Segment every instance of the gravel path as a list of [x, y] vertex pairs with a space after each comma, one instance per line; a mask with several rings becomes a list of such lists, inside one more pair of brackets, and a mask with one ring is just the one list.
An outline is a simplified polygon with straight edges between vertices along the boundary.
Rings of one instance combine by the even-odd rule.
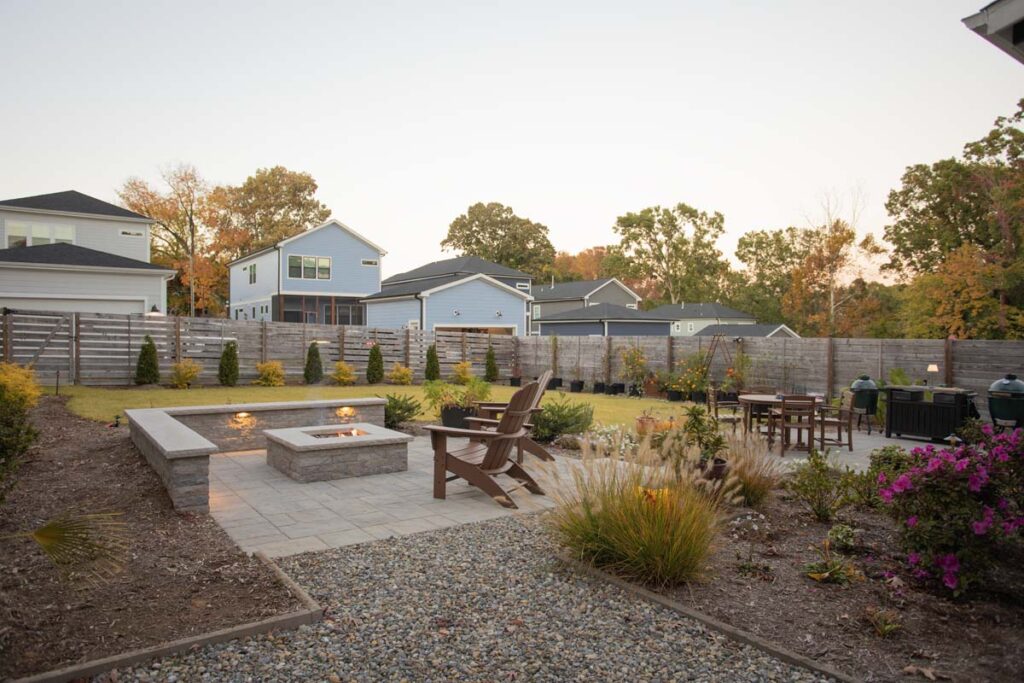
[[633, 597], [616, 588], [568, 572], [551, 559], [555, 550], [535, 515], [508, 518], [286, 558], [280, 565], [328, 609], [324, 622], [298, 630], [210, 647], [143, 667], [120, 672], [117, 680], [168, 681], [435, 681], [815, 681], [817, 676], [707, 631], [694, 622]]

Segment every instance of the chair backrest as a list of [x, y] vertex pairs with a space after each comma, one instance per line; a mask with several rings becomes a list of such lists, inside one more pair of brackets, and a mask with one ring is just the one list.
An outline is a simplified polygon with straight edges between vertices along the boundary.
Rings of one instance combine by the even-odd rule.
[[769, 394], [773, 395], [776, 394], [776, 388], [770, 385], [751, 385], [745, 389], [744, 393], [759, 394]]
[[540, 384], [536, 382], [531, 382], [520, 389], [513, 395], [504, 411], [495, 431], [503, 436], [489, 440], [488, 449], [481, 463], [481, 468], [487, 470], [496, 469], [505, 464], [512, 449], [518, 439], [526, 434], [525, 426], [532, 412], [532, 408], [542, 392]]
[[781, 414], [784, 421], [790, 418], [802, 418], [807, 417], [811, 419], [814, 417], [817, 403], [815, 397], [804, 395], [794, 394], [796, 395], [783, 395], [781, 405]]
[[549, 369], [541, 374], [536, 381], [539, 386], [539, 390], [537, 393], [535, 403], [531, 407], [531, 409], [536, 409], [538, 408], [544, 394], [553, 375], [553, 370]]

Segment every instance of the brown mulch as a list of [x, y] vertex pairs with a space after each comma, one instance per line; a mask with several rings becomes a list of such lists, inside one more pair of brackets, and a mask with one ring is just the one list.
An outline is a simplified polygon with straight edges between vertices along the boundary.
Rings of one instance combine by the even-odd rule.
[[[664, 591], [684, 604], [864, 680], [927, 680], [931, 674], [939, 680], [972, 681], [1024, 681], [1024, 557], [1005, 558], [987, 591], [978, 590], [956, 601], [932, 587], [919, 584], [907, 574], [892, 523], [881, 514], [868, 511], [843, 511], [841, 520], [857, 529], [857, 547], [848, 554], [863, 578], [844, 586], [817, 582], [807, 577], [803, 566], [820, 558], [813, 548], [826, 538], [830, 525], [815, 522], [801, 506], [778, 495], [760, 512], [742, 513], [727, 523], [724, 538], [712, 557], [708, 582]], [[869, 608], [893, 609], [903, 626], [888, 637], [879, 637], [867, 619]]]
[[244, 555], [208, 515], [175, 513], [159, 479], [129, 441], [127, 427], [112, 428], [74, 416], [65, 407], [63, 398], [44, 397], [31, 416], [42, 434], [16, 474], [14, 487], [0, 508], [0, 536], [30, 529], [66, 513], [121, 512], [127, 525], [129, 547], [120, 572], [105, 584], [91, 585], [63, 578], [32, 541], [22, 538], [0, 540], [0, 679], [39, 672], [262, 619], [299, 608], [300, 604], [258, 559]]

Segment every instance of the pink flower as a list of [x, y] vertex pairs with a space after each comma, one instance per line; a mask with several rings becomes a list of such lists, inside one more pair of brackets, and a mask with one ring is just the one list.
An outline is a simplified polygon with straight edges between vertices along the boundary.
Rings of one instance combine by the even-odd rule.
[[932, 457], [928, 462], [925, 471], [930, 473], [935, 471], [941, 468], [943, 464], [943, 460], [937, 457]]
[[878, 473], [877, 482], [879, 484], [883, 484], [887, 483], [887, 478], [885, 473], [883, 472]]
[[915, 552], [910, 552], [907, 557], [907, 561], [909, 565], [913, 566], [919, 564], [921, 557], [919, 553]]
[[952, 573], [945, 573], [943, 576], [943, 581], [944, 585], [950, 589], [956, 589], [958, 582], [956, 575]]
[[909, 476], [905, 474], [903, 474], [897, 477], [892, 486], [892, 491], [899, 493], [912, 489], [912, 483]]
[[935, 565], [942, 569], [947, 573], [954, 573], [958, 572], [960, 567], [958, 559], [955, 554], [949, 553], [947, 554], [937, 556], [934, 561]]
[[994, 511], [992, 508], [985, 506], [982, 519], [974, 522], [972, 522], [972, 529], [975, 535], [985, 535], [992, 526], [994, 517]]
[[891, 503], [893, 499], [893, 493], [892, 489], [884, 488], [879, 491], [879, 495], [883, 501], [887, 503]]
[[915, 528], [918, 522], [918, 518], [915, 514], [911, 516], [906, 519], [906, 526], [909, 528]]
[[965, 471], [970, 461], [966, 458], [962, 458], [957, 460], [955, 464], [954, 468], [956, 472], [960, 472]]

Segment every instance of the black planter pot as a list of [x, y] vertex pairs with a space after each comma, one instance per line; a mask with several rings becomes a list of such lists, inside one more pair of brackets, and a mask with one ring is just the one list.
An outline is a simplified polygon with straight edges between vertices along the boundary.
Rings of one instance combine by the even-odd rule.
[[570, 393], [579, 393], [583, 391], [584, 385], [584, 380], [574, 380], [570, 382]]
[[644, 397], [644, 389], [643, 385], [637, 384], [630, 384], [628, 388], [628, 395], [631, 397]]
[[694, 391], [690, 393], [690, 400], [695, 403], [701, 404], [706, 403], [707, 399], [707, 394], [703, 391]]
[[471, 408], [464, 408], [456, 406], [446, 407], [441, 408], [441, 421], [444, 426], [455, 428], [467, 429], [469, 426], [465, 419], [474, 415], [475, 411]]
[[683, 400], [683, 396], [681, 391], [675, 390], [667, 390], [667, 401], [678, 402]]
[[552, 377], [549, 381], [547, 387], [548, 390], [561, 388], [563, 384], [562, 378]]
[[721, 402], [738, 402], [738, 392], [723, 392], [719, 391], [717, 394], [717, 400]]
[[712, 461], [704, 465], [704, 477], [711, 480], [720, 480], [725, 478], [728, 471], [728, 466], [726, 460], [715, 456]]
[[522, 385], [522, 377], [510, 377], [509, 382], [510, 380], [510, 386], [517, 387]]
[[605, 393], [606, 389], [606, 384], [603, 382], [594, 382], [593, 387], [593, 393], [600, 394]]
[[610, 385], [609, 384], [610, 392], [606, 389], [606, 393], [612, 393], [610, 394], [616, 395], [625, 394], [625, 383], [614, 383]]

